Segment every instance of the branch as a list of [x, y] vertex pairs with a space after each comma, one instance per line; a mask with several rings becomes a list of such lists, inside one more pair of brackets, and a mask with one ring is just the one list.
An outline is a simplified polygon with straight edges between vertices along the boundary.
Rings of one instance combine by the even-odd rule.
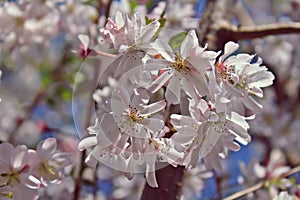
[[224, 200], [233, 200], [243, 196], [250, 193], [255, 191], [263, 187], [265, 183], [265, 181], [262, 181], [255, 185], [246, 189], [233, 194], [234, 195], [231, 195], [223, 199]]
[[181, 166], [175, 167], [169, 165], [157, 171], [156, 172], [157, 179], [159, 187], [157, 188], [153, 188], [146, 184], [142, 195], [141, 200], [154, 200], [152, 199], [158, 200], [173, 199], [171, 200], [179, 199], [182, 185], [182, 182], [184, 174], [184, 170], [185, 168]]
[[[86, 128], [87, 129], [90, 125], [91, 115], [93, 110], [94, 102], [92, 98], [91, 98], [94, 92], [97, 85], [99, 72], [100, 71], [99, 67], [95, 67], [94, 70], [94, 77], [93, 75], [92, 85], [89, 92], [89, 101], [87, 106], [86, 117], [84, 124], [84, 128]], [[80, 162], [79, 169], [78, 177], [76, 178], [75, 185], [74, 197], [73, 200], [78, 200], [80, 197], [81, 186], [82, 184], [83, 178], [82, 178], [85, 167], [86, 167], [85, 162], [86, 154], [86, 150], [83, 150], [81, 153], [81, 158]]]
[[[266, 184], [264, 183], [268, 180], [263, 180], [255, 185], [240, 191], [233, 194], [223, 199], [224, 200], [233, 200], [241, 197], [245, 195], [260, 189]], [[300, 165], [292, 169], [278, 177], [279, 178], [284, 178], [298, 172], [300, 172]]]
[[227, 27], [221, 28], [220, 32], [221, 31], [230, 31], [228, 32], [233, 35], [230, 36], [235, 40], [242, 40], [251, 39], [268, 36], [269, 35], [274, 35], [287, 34], [300, 33], [300, 23], [298, 22], [289, 22], [285, 23], [278, 23], [261, 25], [247, 26], [238, 27], [232, 25]]
[[242, 26], [238, 27], [230, 24], [222, 24], [219, 28], [218, 32], [217, 33], [217, 38], [219, 38], [218, 48], [223, 47], [226, 42], [231, 41], [235, 41], [251, 39], [259, 38], [267, 36], [272, 35], [291, 34], [300, 33], [300, 23], [298, 22], [289, 22], [285, 23], [278, 23], [261, 25], [247, 26]]

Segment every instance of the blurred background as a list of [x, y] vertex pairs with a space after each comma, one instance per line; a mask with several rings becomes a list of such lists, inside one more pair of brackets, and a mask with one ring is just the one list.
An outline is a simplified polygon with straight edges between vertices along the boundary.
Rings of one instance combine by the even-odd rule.
[[[94, 123], [97, 95], [93, 94], [97, 88], [101, 89], [96, 75], [100, 75], [112, 59], [102, 56], [83, 59], [83, 48], [78, 36], [84, 34], [89, 36], [89, 49], [98, 46], [103, 42], [98, 30], [105, 26], [108, 17], [114, 17], [117, 10], [130, 14], [137, 12], [147, 15], [151, 18], [163, 15], [167, 19], [166, 28], [179, 31], [194, 29], [200, 34], [206, 19], [205, 9], [208, 3], [217, 1], [195, 0], [152, 1], [142, 0], [19, 0], [2, 1], [0, 3], [0, 68], [2, 72], [0, 88], [0, 142], [7, 141], [15, 145], [23, 144], [34, 150], [39, 141], [49, 137], [56, 137], [60, 151], [72, 153], [75, 162], [66, 172], [68, 176], [60, 185], [52, 185], [40, 191], [40, 199], [74, 199], [74, 192], [78, 183], [78, 175], [82, 176], [79, 199], [139, 199], [145, 183], [144, 175], [136, 176], [130, 182], [119, 173], [99, 164], [96, 172], [82, 165], [82, 155], [77, 149], [78, 141], [86, 135], [86, 128]], [[229, 156], [221, 162], [225, 173], [206, 172], [202, 166], [185, 172], [181, 199], [218, 199], [253, 185], [260, 181], [272, 176], [276, 169], [286, 166], [292, 168], [300, 165], [300, 106], [300, 35], [296, 33], [292, 34], [278, 34], [276, 27], [271, 32], [260, 37], [242, 39], [238, 41], [241, 46], [240, 51], [258, 55], [263, 58], [264, 63], [276, 77], [274, 85], [264, 90], [264, 98], [260, 101], [264, 108], [251, 123], [250, 133], [253, 141], [238, 152], [229, 152]], [[225, 13], [226, 18], [218, 24], [228, 23], [235, 27], [274, 24], [286, 24], [300, 21], [300, 0], [238, 0], [230, 2], [232, 9]], [[300, 197], [299, 172], [282, 180], [275, 180], [254, 193], [250, 193], [243, 199], [270, 199], [271, 192], [285, 190], [294, 195]], [[109, 51], [104, 44], [99, 47], [104, 52]], [[294, 29], [300, 30], [300, 25]]]

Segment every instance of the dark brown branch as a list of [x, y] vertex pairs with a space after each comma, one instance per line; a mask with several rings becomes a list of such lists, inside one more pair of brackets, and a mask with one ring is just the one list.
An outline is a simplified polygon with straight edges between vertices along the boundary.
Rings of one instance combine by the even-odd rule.
[[156, 175], [159, 187], [157, 188], [153, 188], [146, 184], [142, 195], [141, 200], [172, 200], [179, 199], [182, 185], [182, 181], [184, 173], [184, 167], [179, 166], [175, 168], [175, 167], [169, 165], [157, 171], [156, 170]]
[[[92, 81], [92, 85], [89, 92], [89, 96], [90, 98], [87, 106], [86, 117], [84, 124], [84, 128], [86, 128], [87, 129], [90, 125], [91, 118], [94, 105], [94, 102], [92, 98], [91, 98], [94, 92], [97, 85], [99, 74], [100, 70], [99, 67], [95, 67], [94, 70], [94, 76]], [[75, 180], [75, 185], [74, 196], [73, 200], [78, 200], [80, 197], [81, 188], [83, 180], [83, 173], [86, 166], [85, 162], [86, 154], [86, 150], [83, 150], [81, 153], [81, 158], [79, 167], [79, 171], [78, 176]]]
[[217, 36], [219, 38], [220, 43], [218, 44], [218, 48], [223, 46], [227, 41], [235, 41], [251, 39], [259, 38], [271, 35], [291, 34], [295, 34], [300, 33], [300, 23], [296, 22], [290, 22], [286, 23], [280, 23], [270, 24], [251, 26], [244, 26], [238, 27], [233, 25], [225, 24], [221, 27], [219, 29]]

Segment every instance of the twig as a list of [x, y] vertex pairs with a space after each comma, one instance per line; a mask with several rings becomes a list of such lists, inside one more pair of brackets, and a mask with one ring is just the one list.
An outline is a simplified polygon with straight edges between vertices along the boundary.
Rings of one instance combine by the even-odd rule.
[[265, 181], [262, 181], [255, 185], [246, 189], [233, 194], [234, 195], [231, 195], [223, 199], [224, 200], [233, 200], [243, 196], [250, 193], [255, 191], [263, 187], [265, 183]]
[[110, 58], [116, 58], [117, 56], [117, 55], [104, 52], [100, 51], [98, 51], [94, 50], [95, 53], [101, 56], [107, 57]]
[[220, 200], [221, 200], [223, 195], [221, 194], [223, 194], [222, 181], [222, 175], [220, 175], [216, 173], [214, 173], [215, 180], [217, 193], [217, 199]]
[[238, 19], [240, 24], [243, 26], [251, 26], [255, 25], [255, 24], [247, 10], [243, 5], [244, 4], [240, 1], [242, 0], [236, 0], [235, 4], [234, 2], [234, 8], [233, 6], [232, 12]]
[[[224, 200], [233, 200], [238, 198], [255, 191], [260, 189], [266, 184], [264, 183], [268, 180], [263, 180], [255, 185], [240, 191], [233, 194], [223, 199]], [[300, 172], [300, 165], [292, 169], [278, 177], [279, 178], [284, 178], [298, 172]]]
[[[92, 98], [92, 94], [94, 93], [96, 85], [97, 85], [99, 72], [99, 68], [98, 66], [93, 69], [95, 69], [94, 76], [92, 81], [92, 85], [89, 96], [90, 98], [90, 100], [87, 107], [86, 115], [86, 119], [84, 123], [84, 128], [88, 128], [88, 127], [90, 124], [92, 109], [93, 111], [94, 102]], [[85, 164], [86, 150], [83, 150], [81, 154], [81, 161], [80, 161], [78, 177], [76, 179], [75, 183], [76, 183], [75, 187], [74, 196], [73, 200], [78, 200], [80, 196], [81, 187], [82, 183], [82, 176], [86, 165]]]

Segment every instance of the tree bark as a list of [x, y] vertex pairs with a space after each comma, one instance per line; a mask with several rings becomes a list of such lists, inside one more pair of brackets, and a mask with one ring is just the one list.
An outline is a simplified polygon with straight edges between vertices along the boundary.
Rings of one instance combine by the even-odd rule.
[[185, 168], [181, 166], [175, 167], [169, 165], [157, 171], [156, 170], [156, 175], [158, 183], [159, 188], [153, 188], [146, 184], [142, 195], [141, 200], [172, 200], [179, 199], [180, 197], [180, 192], [181, 190], [183, 177]]

